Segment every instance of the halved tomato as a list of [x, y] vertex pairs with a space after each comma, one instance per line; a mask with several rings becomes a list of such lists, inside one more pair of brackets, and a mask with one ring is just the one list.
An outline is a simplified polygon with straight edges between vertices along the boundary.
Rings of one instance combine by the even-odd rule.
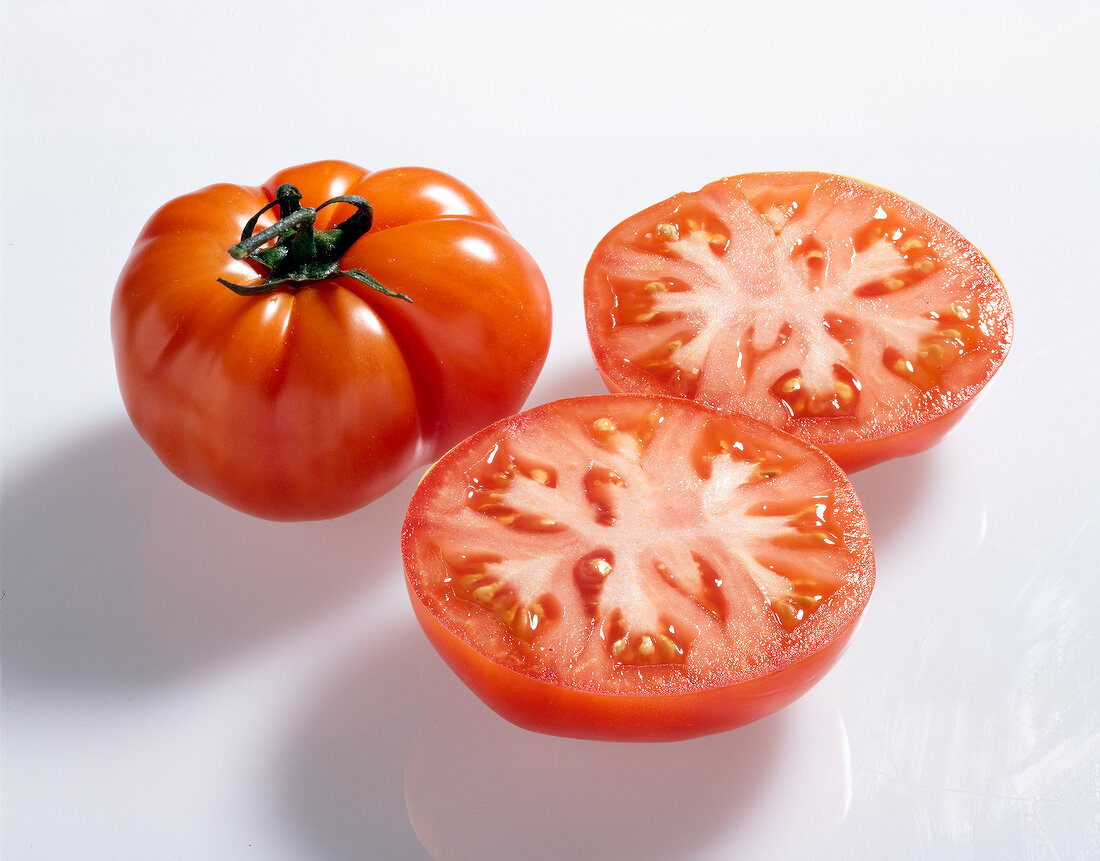
[[720, 409], [747, 414], [820, 446], [849, 471], [926, 448], [940, 439], [1004, 362], [1012, 336], [1012, 313], [1003, 285], [988, 260], [953, 228], [917, 204], [889, 191], [841, 175], [802, 172], [746, 174], [719, 180], [694, 193], [682, 193], [638, 213], [611, 230], [595, 249], [584, 278], [587, 326], [596, 361], [611, 390], [687, 397]]
[[530, 729], [566, 736], [636, 741], [681, 739], [732, 728], [771, 713], [807, 691], [837, 659], [870, 597], [874, 579], [873, 549], [861, 505], [842, 470], [819, 450], [753, 419], [717, 412], [683, 399], [610, 395], [557, 401], [497, 422], [457, 446], [428, 471], [410, 502], [402, 539], [406, 580], [416, 615], [435, 648], [472, 690], [505, 718]]

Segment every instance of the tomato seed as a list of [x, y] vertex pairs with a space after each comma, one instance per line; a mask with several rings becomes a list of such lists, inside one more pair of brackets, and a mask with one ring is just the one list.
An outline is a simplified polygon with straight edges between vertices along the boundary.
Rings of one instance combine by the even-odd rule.
[[950, 310], [957, 319], [961, 321], [966, 321], [970, 316], [970, 311], [956, 301], [950, 304]]

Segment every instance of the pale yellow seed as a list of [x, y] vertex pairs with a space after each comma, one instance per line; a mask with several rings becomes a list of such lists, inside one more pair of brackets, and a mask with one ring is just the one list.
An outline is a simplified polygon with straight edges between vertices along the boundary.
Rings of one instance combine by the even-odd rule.
[[900, 373], [912, 373], [914, 369], [912, 363], [908, 360], [900, 357], [895, 364], [895, 370]]
[[849, 384], [839, 380], [835, 385], [835, 391], [840, 400], [845, 403], [849, 403], [854, 399], [855, 393], [854, 388]]
[[784, 601], [775, 601], [772, 605], [777, 614], [785, 625], [789, 627], [797, 620], [798, 616], [790, 604]]
[[655, 652], [655, 645], [651, 636], [647, 635], [641, 638], [638, 650], [640, 655], [647, 658], [653, 656]]
[[677, 340], [672, 340], [667, 343], [665, 348], [666, 352], [670, 355], [674, 353], [682, 347], [682, 340], [676, 339]]
[[912, 265], [914, 269], [923, 274], [927, 274], [933, 271], [935, 264], [930, 258], [921, 258], [913, 263]]
[[514, 523], [516, 519], [517, 515], [510, 513], [506, 514], [498, 515], [496, 519], [503, 525], [510, 525]]
[[620, 658], [625, 653], [627, 646], [626, 640], [624, 638], [620, 638], [613, 643], [611, 651], [613, 656], [616, 658]]
[[669, 241], [674, 241], [679, 239], [679, 231], [676, 225], [669, 223], [660, 223], [657, 227], [657, 234], [662, 238]]
[[711, 233], [708, 238], [711, 244], [720, 245], [724, 245], [727, 241], [727, 237], [721, 234], [717, 233]]
[[899, 247], [900, 251], [905, 252], [925, 247], [923, 241], [914, 237], [915, 238], [910, 238], [901, 243]]
[[930, 344], [921, 350], [921, 354], [929, 359], [936, 360], [940, 359], [944, 353], [943, 347], [938, 344]]
[[883, 281], [883, 287], [889, 291], [895, 291], [904, 287], [905, 283], [902, 279], [896, 278], [888, 278]]
[[609, 433], [616, 430], [616, 424], [609, 418], [605, 417], [597, 420], [593, 423], [593, 427], [596, 431], [604, 433]]
[[967, 320], [970, 315], [970, 311], [958, 303], [952, 303], [949, 308], [953, 314], [958, 320], [963, 321]]
[[636, 315], [633, 322], [643, 323], [651, 321], [655, 316], [656, 318], [658, 312], [654, 310], [643, 312]]
[[801, 388], [801, 377], [795, 376], [785, 381], [782, 386], [781, 390], [787, 394], [791, 394], [800, 390]]
[[606, 578], [612, 572], [612, 567], [609, 561], [603, 558], [599, 558], [592, 561], [592, 568], [600, 575]]
[[546, 485], [550, 478], [549, 474], [546, 470], [539, 468], [535, 468], [530, 471], [530, 478], [538, 484]]
[[653, 281], [646, 284], [644, 289], [650, 293], [662, 293], [667, 292], [667, 287], [663, 282], [657, 281]]
[[805, 258], [824, 258], [824, 253], [818, 249], [814, 249], [807, 252], [806, 251]]
[[490, 603], [495, 595], [497, 588], [495, 585], [486, 585], [478, 588], [473, 591], [472, 596], [478, 603]]

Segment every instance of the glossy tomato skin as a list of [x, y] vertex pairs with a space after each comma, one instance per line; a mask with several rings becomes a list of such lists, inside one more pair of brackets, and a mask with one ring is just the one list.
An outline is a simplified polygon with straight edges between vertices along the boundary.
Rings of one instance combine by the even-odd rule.
[[432, 645], [455, 674], [489, 707], [513, 724], [532, 731], [572, 738], [624, 742], [663, 742], [685, 740], [735, 729], [779, 711], [802, 696], [834, 666], [848, 644], [855, 627], [840, 631], [834, 640], [806, 659], [767, 676], [724, 686], [681, 694], [645, 695], [609, 695], [571, 689], [523, 674], [496, 663], [444, 626], [412, 591], [413, 611]]
[[[771, 714], [801, 696], [833, 666], [847, 645], [874, 586], [874, 554], [860, 502], [840, 468], [819, 450], [745, 417], [729, 417], [685, 400], [612, 394], [547, 403], [493, 424], [456, 446], [425, 474], [409, 506], [402, 538], [407, 585], [415, 615], [428, 638], [445, 662], [480, 699], [509, 721], [529, 730], [568, 737], [639, 742], [680, 740], [732, 729]], [[804, 627], [798, 622], [785, 633], [772, 622], [755, 587], [750, 588], [747, 615], [758, 621], [767, 638], [748, 642], [749, 657], [738, 670], [715, 670], [715, 666], [738, 663], [719, 651], [701, 667], [612, 666], [610, 670], [573, 669], [541, 660], [552, 641], [516, 639], [509, 625], [515, 606], [487, 621], [480, 591], [513, 596], [527, 591], [522, 583], [493, 584], [483, 572], [474, 574], [471, 588], [462, 591], [469, 568], [452, 568], [446, 560], [501, 556], [501, 570], [509, 570], [514, 561], [531, 565], [539, 576], [575, 555], [580, 559], [603, 542], [600, 526], [588, 528], [592, 546], [577, 538], [577, 510], [566, 505], [564, 515], [575, 527], [543, 536], [527, 515], [545, 516], [553, 496], [536, 489], [531, 513], [510, 503], [509, 489], [494, 480], [485, 486], [482, 466], [516, 454], [516, 441], [541, 431], [547, 443], [533, 448], [541, 462], [533, 466], [530, 453], [519, 453], [505, 471], [526, 470], [540, 485], [563, 489], [587, 487], [600, 466], [586, 453], [563, 453], [558, 444], [599, 416], [619, 417], [639, 410], [660, 413], [656, 428], [667, 421], [677, 461], [653, 476], [674, 496], [699, 479], [680, 468], [699, 452], [698, 426], [731, 426], [763, 450], [783, 450], [789, 460], [801, 461], [812, 477], [807, 485], [778, 485], [768, 504], [793, 511], [792, 500], [810, 492], [816, 502], [829, 498], [831, 539], [825, 539], [844, 586], [831, 588]], [[662, 494], [649, 509], [657, 520], [644, 526], [640, 543], [653, 542], [656, 556], [642, 552], [648, 570], [662, 567], [662, 541], [695, 540], [694, 528]], [[775, 572], [812, 581], [821, 558], [811, 559], [802, 567], [773, 553], [763, 555], [766, 582]], [[607, 619], [583, 617], [578, 630], [560, 640], [606, 642]], [[818, 521], [780, 539], [802, 551], [821, 536]], [[498, 528], [486, 538], [469, 510], [516, 528], [515, 539]], [[731, 569], [713, 578], [720, 587], [725, 579], [729, 606], [735, 605], [737, 571]], [[733, 516], [766, 509], [735, 490]], [[577, 649], [577, 667], [597, 666], [588, 647]], [[575, 581], [567, 575], [547, 574], [559, 589], [572, 590]], [[728, 600], [711, 596], [705, 602], [712, 610]], [[751, 538], [729, 558], [749, 553]], [[560, 617], [574, 623], [578, 615], [559, 610]], [[574, 601], [558, 592], [564, 607]]]
[[[751, 415], [819, 446], [850, 472], [930, 448], [960, 420], [1006, 359], [1013, 336], [1013, 314], [999, 274], [981, 252], [950, 225], [916, 203], [886, 189], [845, 176], [813, 172], [772, 172], [728, 177], [645, 208], [613, 228], [596, 247], [584, 276], [586, 319], [593, 355], [609, 391], [685, 396], [718, 409]], [[700, 324], [683, 302], [669, 314], [661, 296], [686, 295], [724, 266], [734, 275], [711, 278], [757, 282], [755, 297], [728, 291], [720, 302], [740, 313]], [[662, 230], [694, 220], [701, 222], [713, 254], [692, 256], [689, 265], [665, 265], [676, 253], [656, 246]], [[805, 293], [831, 297], [815, 307], [814, 326], [777, 327], [757, 325], [777, 308], [797, 307], [803, 300], [779, 288], [794, 279]], [[796, 403], [802, 362], [834, 368], [833, 390], [821, 395], [818, 413]], [[877, 314], [888, 320], [882, 331], [918, 331], [910, 343], [895, 343], [878, 331], [867, 338], [865, 322]], [[660, 284], [656, 302], [638, 304], [639, 286]], [[864, 274], [843, 287], [843, 276], [830, 282], [832, 272], [849, 268]], [[692, 355], [682, 368], [665, 361], [664, 346], [670, 354]], [[823, 361], [808, 357], [806, 344], [826, 344]], [[836, 393], [854, 391], [856, 406], [850, 409]], [[885, 228], [876, 246], [868, 239], [877, 224]], [[738, 210], [759, 210], [755, 225]], [[798, 229], [799, 216], [822, 227]], [[654, 340], [647, 343], [638, 330], [651, 329]], [[767, 223], [776, 204], [784, 214]], [[705, 349], [695, 347], [718, 331]], [[785, 402], [784, 384], [794, 389]], [[936, 284], [922, 296], [925, 282]]]
[[[551, 326], [550, 296], [537, 265], [475, 193], [451, 176], [421, 167], [368, 171], [347, 162], [323, 161], [284, 170], [260, 187], [220, 184], [174, 199], [156, 212], [143, 229], [120, 276], [112, 305], [112, 334], [121, 395], [135, 427], [169, 469], [186, 482], [239, 510], [276, 521], [329, 518], [355, 510], [395, 486], [416, 466], [431, 460], [476, 428], [521, 408], [546, 358]], [[384, 295], [346, 276], [292, 289], [282, 285], [266, 295], [241, 296], [219, 283], [218, 278], [247, 286], [263, 281], [263, 267], [228, 255], [249, 218], [274, 199], [283, 182], [297, 186], [306, 205], [315, 207], [337, 195], [359, 195], [373, 206], [374, 224], [341, 259], [341, 269], [362, 269], [412, 302]], [[318, 211], [317, 229], [328, 229], [355, 211], [343, 202]], [[259, 228], [276, 220], [268, 213]]]

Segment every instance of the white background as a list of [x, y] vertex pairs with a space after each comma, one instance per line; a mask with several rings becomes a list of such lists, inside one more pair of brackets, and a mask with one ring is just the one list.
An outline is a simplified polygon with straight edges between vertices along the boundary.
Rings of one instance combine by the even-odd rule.
[[[3, 37], [3, 585], [3, 859], [31, 859], [436, 859], [1095, 858], [1100, 839], [1100, 521], [1096, 447], [1100, 124], [1095, 2], [884, 3], [570, 2], [299, 2], [3, 0]], [[134, 434], [117, 395], [107, 322], [114, 280], [143, 221], [162, 201], [219, 180], [256, 185], [283, 166], [330, 156], [376, 168], [416, 163], [446, 170], [475, 187], [543, 267], [556, 304], [552, 353], [529, 403], [602, 390], [587, 348], [579, 290], [587, 255], [610, 226], [649, 203], [729, 174], [766, 169], [818, 169], [854, 175], [908, 195], [955, 225], [998, 266], [1013, 301], [1018, 336], [1007, 364], [960, 426], [937, 449], [856, 475], [878, 547], [878, 584], [861, 628], [838, 667], [797, 704], [746, 729], [682, 744], [641, 746], [588, 743], [531, 735], [499, 720], [455, 681], [420, 635], [405, 597], [396, 536], [416, 475], [367, 509], [332, 522], [278, 526], [233, 513], [173, 479]]]

